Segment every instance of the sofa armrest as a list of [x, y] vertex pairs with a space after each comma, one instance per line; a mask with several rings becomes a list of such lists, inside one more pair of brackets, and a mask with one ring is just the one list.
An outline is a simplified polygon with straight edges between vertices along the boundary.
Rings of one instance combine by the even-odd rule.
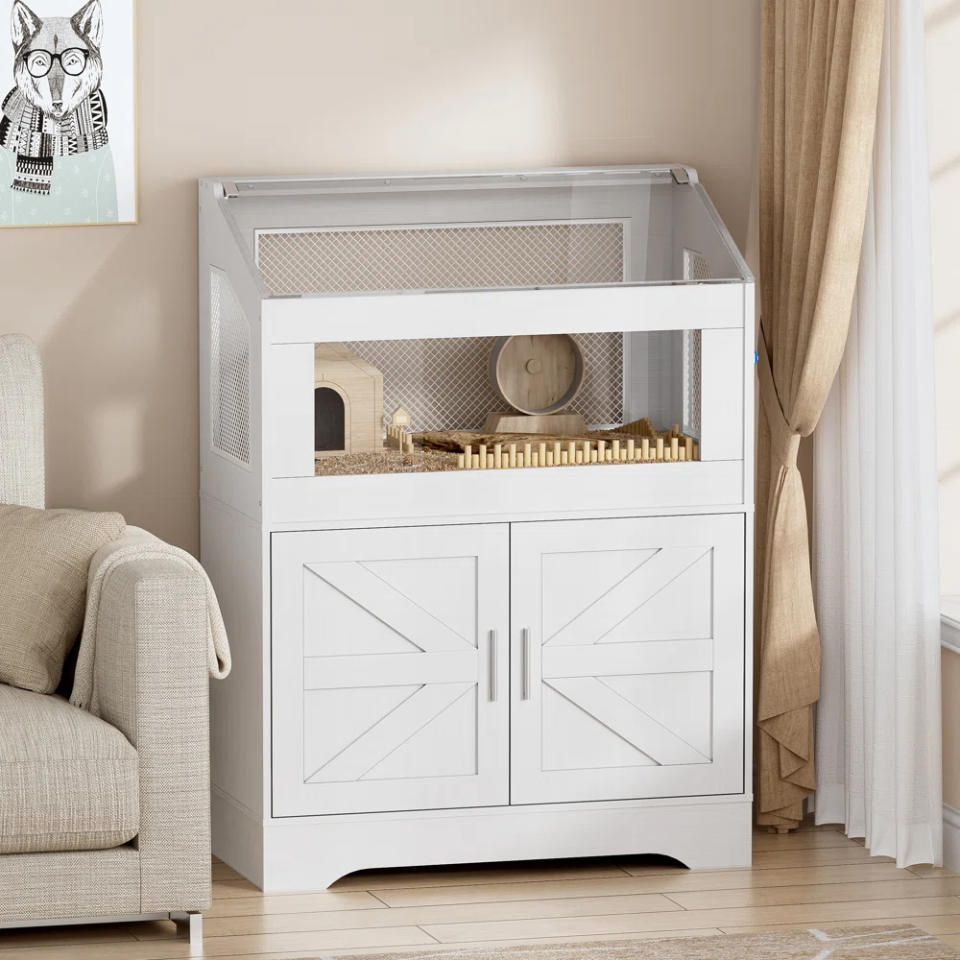
[[140, 825], [136, 841], [141, 857], [141, 912], [159, 912], [206, 909], [210, 902], [209, 739], [206, 588], [203, 580], [173, 560], [160, 559], [132, 559], [119, 565], [104, 581], [97, 624], [94, 675], [100, 717], [123, 732], [139, 752]]

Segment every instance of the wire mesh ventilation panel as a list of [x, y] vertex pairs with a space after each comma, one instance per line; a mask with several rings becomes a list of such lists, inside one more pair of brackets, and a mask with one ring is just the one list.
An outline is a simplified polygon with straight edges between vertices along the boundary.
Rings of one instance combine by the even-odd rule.
[[211, 445], [216, 452], [242, 465], [250, 466], [250, 331], [249, 324], [228, 278], [222, 271], [213, 268], [210, 275], [210, 321], [211, 337], [210, 363]]
[[266, 286], [274, 295], [415, 290], [466, 289], [613, 283], [624, 280], [625, 229], [622, 221], [573, 221], [508, 224], [441, 225], [259, 232], [257, 238], [258, 263]]

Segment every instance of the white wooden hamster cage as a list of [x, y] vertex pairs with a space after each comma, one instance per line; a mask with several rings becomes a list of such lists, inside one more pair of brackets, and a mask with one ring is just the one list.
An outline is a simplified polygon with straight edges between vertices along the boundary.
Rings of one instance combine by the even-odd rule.
[[750, 863], [753, 286], [750, 274], [691, 167], [632, 166], [503, 174], [200, 181], [202, 558], [219, 594], [234, 651], [234, 674], [212, 692], [214, 853], [266, 890], [317, 889], [361, 867], [660, 852], [696, 868]]

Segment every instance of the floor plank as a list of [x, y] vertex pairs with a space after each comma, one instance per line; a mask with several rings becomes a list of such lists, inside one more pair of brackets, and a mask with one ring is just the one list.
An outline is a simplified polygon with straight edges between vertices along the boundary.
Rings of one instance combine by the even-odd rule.
[[[416, 951], [427, 955], [448, 950], [451, 945], [501, 947], [524, 944], [694, 936], [857, 924], [914, 925], [960, 948], [960, 876], [928, 865], [899, 870], [890, 858], [871, 857], [861, 844], [847, 838], [834, 826], [807, 825], [792, 835], [757, 834], [753, 868], [692, 872], [665, 858], [645, 857], [368, 871], [345, 878], [329, 890], [306, 893], [263, 894], [220, 860], [213, 863], [214, 904], [205, 915], [204, 956], [248, 960], [289, 960], [306, 957]], [[0, 960], [185, 960], [191, 952], [171, 922], [161, 922], [0, 932]]]

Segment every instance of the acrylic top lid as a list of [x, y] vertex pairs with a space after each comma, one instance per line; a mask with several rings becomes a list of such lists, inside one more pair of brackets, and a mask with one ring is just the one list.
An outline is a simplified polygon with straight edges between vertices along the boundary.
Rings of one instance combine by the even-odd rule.
[[751, 274], [692, 167], [638, 166], [434, 175], [226, 179], [207, 181], [217, 187], [226, 216], [233, 220], [256, 260], [264, 283], [272, 296], [318, 296], [476, 289], [653, 284], [751, 282]]

